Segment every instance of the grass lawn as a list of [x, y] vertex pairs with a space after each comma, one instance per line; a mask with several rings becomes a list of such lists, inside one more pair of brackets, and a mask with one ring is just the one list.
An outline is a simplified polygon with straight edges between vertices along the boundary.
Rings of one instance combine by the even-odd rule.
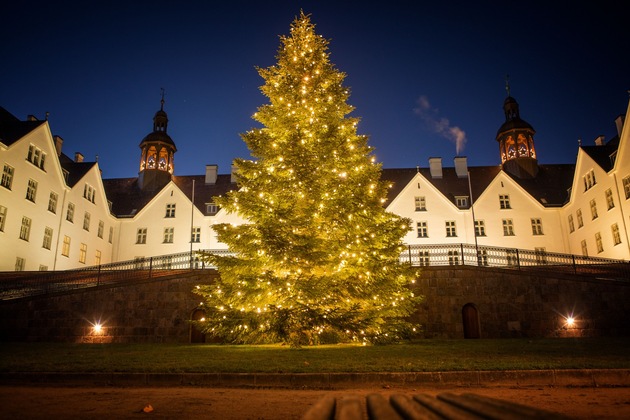
[[252, 345], [110, 344], [25, 343], [0, 343], [0, 372], [175, 372], [284, 372], [288, 373], [311, 372], [411, 372], [434, 371], [542, 369], [613, 368], [630, 368], [629, 346], [630, 338], [563, 338], [556, 339], [422, 340], [404, 344], [377, 346], [327, 345], [294, 349], [277, 345], [256, 346]]

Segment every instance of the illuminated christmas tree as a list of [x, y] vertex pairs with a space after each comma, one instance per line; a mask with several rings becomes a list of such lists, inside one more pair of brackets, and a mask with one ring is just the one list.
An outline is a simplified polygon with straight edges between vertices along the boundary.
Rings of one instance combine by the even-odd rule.
[[308, 16], [303, 13], [292, 23], [290, 36], [282, 36], [276, 65], [258, 71], [266, 83], [260, 88], [270, 103], [261, 106], [252, 118], [263, 125], [242, 135], [253, 160], [236, 159], [235, 166], [239, 189], [216, 199], [224, 210], [241, 215], [249, 223], [236, 226], [225, 224], [215, 226], [219, 240], [228, 245], [233, 256], [207, 256], [218, 268], [221, 277], [214, 284], [200, 287], [197, 291], [205, 299], [206, 317], [202, 325], [205, 332], [230, 342], [284, 342], [295, 346], [333, 341], [387, 342], [410, 336], [416, 328], [405, 320], [419, 302], [409, 287], [416, 277], [415, 271], [399, 262], [403, 236], [408, 232], [410, 221], [385, 211], [383, 207], [389, 186], [380, 180], [381, 166], [376, 162], [365, 136], [357, 134], [357, 118], [347, 117], [354, 107], [346, 104], [350, 91], [341, 84], [346, 76], [329, 61], [328, 41], [318, 35]]

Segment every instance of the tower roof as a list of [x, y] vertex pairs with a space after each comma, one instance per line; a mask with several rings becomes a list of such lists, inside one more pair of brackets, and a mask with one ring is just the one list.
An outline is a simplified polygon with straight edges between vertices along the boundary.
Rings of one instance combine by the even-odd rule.
[[535, 134], [535, 131], [531, 125], [520, 117], [519, 104], [512, 96], [508, 96], [505, 100], [503, 105], [506, 121], [498, 128], [496, 139], [498, 141], [501, 134], [511, 130], [520, 129], [528, 130]]

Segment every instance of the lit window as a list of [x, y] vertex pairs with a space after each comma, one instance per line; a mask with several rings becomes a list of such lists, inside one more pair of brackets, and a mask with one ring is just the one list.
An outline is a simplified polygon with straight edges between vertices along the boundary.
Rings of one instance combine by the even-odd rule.
[[26, 241], [29, 241], [31, 225], [31, 221], [32, 222], [30, 218], [24, 216], [22, 219], [22, 223], [21, 225], [19, 238]]
[[26, 199], [30, 201], [35, 202], [37, 187], [38, 183], [34, 180], [33, 179], [29, 179], [27, 189], [26, 195]]
[[514, 236], [514, 230], [513, 223], [512, 219], [504, 219], [502, 220], [503, 230], [504, 236]]
[[100, 265], [101, 263], [101, 252], [100, 250], [96, 250], [95, 257], [95, 265]]
[[166, 212], [165, 217], [167, 218], [171, 218], [175, 217], [176, 204], [172, 203], [166, 205]]
[[573, 233], [575, 230], [573, 215], [569, 215], [568, 218], [569, 229], [570, 233]]
[[416, 196], [414, 200], [415, 202], [415, 211], [426, 211], [426, 201], [424, 196]]
[[104, 223], [103, 221], [99, 221], [97, 233], [97, 236], [102, 239], [103, 238], [104, 228]]
[[630, 176], [625, 176], [622, 181], [623, 183], [623, 187], [626, 199], [630, 199]]
[[52, 239], [53, 233], [53, 229], [49, 227], [46, 227], [44, 233], [43, 242], [42, 247], [49, 250], [51, 249]]
[[71, 239], [69, 236], [64, 236], [64, 240], [63, 241], [61, 254], [64, 256], [68, 257], [70, 253], [70, 249]]
[[456, 231], [456, 226], [455, 221], [447, 221], [445, 222], [446, 232], [446, 236], [449, 237], [455, 237], [457, 236]]
[[583, 227], [584, 223], [583, 222], [583, 218], [581, 209], [578, 209], [576, 212], [577, 220], [578, 224], [578, 228], [579, 228]]
[[48, 211], [53, 212], [51, 213], [56, 213], [58, 199], [58, 195], [56, 193], [52, 192], [50, 194], [48, 207]]
[[595, 234], [595, 238], [596, 242], [597, 252], [600, 253], [604, 251], [603, 246], [602, 238], [600, 233], [598, 232], [596, 233]]
[[613, 194], [611, 189], [607, 189], [605, 192], [606, 199], [607, 205], [607, 209], [609, 210], [613, 208], [614, 208], [614, 203]]
[[191, 242], [195, 243], [199, 243], [200, 242], [200, 238], [201, 228], [199, 227], [194, 227], [192, 228], [191, 237]]
[[598, 216], [597, 208], [595, 199], [591, 199], [593, 200], [590, 200], [590, 206], [592, 217], [593, 220], [597, 218]]
[[73, 223], [74, 219], [74, 212], [75, 208], [74, 204], [70, 202], [68, 205], [66, 217], [66, 220], [72, 223]]
[[25, 259], [20, 257], [16, 257], [15, 271], [24, 271], [25, 267]]
[[501, 209], [511, 209], [509, 195], [505, 194], [501, 194], [500, 196], [499, 194], [500, 208]]
[[4, 166], [2, 176], [0, 183], [0, 185], [10, 190], [12, 186], [12, 182], [14, 173], [14, 168], [6, 164], [4, 164]]
[[5, 227], [7, 211], [7, 208], [3, 206], [0, 206], [0, 232], [3, 232]]
[[84, 214], [83, 229], [87, 231], [89, 231], [90, 227], [90, 222], [91, 216], [89, 212], [85, 212]]
[[533, 218], [531, 219], [532, 233], [534, 235], [543, 235], [542, 222], [543, 221], [539, 218]]
[[164, 243], [173, 243], [174, 235], [174, 228], [172, 227], [166, 227], [168, 228], [164, 228], [163, 244]]
[[137, 232], [136, 244], [146, 244], [147, 234], [147, 228], [139, 228], [138, 227]]
[[617, 245], [621, 243], [621, 240], [620, 231], [617, 223], [614, 223], [611, 227], [614, 245]]
[[81, 243], [80, 248], [79, 262], [85, 264], [86, 260], [87, 250], [87, 244], [83, 243]]
[[481, 220], [475, 220], [474, 225], [475, 223], [475, 235], [478, 236], [486, 236], [485, 225], [485, 221]]
[[427, 238], [428, 236], [428, 226], [426, 221], [419, 221], [421, 222], [417, 222], [417, 237], [420, 238]]

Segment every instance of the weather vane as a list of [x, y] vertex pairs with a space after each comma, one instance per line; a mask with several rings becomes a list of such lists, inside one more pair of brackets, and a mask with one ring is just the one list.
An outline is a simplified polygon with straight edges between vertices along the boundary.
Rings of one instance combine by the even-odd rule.
[[164, 88], [161, 88], [161, 110], [163, 110], [164, 100], [165, 92]]
[[509, 79], [509, 74], [506, 74], [505, 82], [506, 84], [505, 88], [506, 88], [508, 98], [510, 96], [510, 92]]

